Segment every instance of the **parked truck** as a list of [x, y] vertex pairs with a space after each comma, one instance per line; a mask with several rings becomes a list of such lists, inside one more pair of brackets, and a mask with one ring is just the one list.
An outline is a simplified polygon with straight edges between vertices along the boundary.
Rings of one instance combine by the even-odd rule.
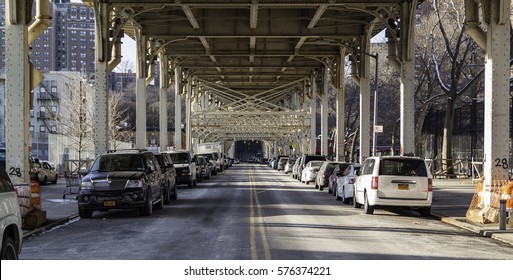
[[218, 172], [222, 172], [225, 168], [225, 152], [224, 143], [222, 142], [208, 142], [206, 143], [201, 143], [197, 144], [196, 154], [198, 155], [202, 155], [211, 154], [216, 166], [216, 171]]

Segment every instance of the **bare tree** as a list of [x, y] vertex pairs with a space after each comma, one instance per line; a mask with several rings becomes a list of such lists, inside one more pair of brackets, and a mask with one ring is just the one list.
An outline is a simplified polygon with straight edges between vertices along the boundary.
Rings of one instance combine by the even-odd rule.
[[128, 121], [129, 121], [129, 116], [127, 112], [130, 108], [129, 106], [125, 106], [123, 97], [122, 92], [116, 91], [111, 91], [109, 97], [109, 130], [108, 128], [109, 141], [113, 149], [117, 149], [120, 142], [127, 142], [131, 141], [134, 133], [130, 128]]
[[446, 94], [446, 111], [444, 125], [442, 152], [442, 169], [448, 172], [446, 174], [452, 174], [452, 141], [454, 110], [457, 101], [478, 79], [484, 72], [484, 68], [480, 70], [477, 74], [472, 74], [468, 68], [470, 56], [476, 53], [476, 43], [465, 33], [464, 16], [460, 12], [464, 10], [463, 1], [434, 1], [433, 5], [437, 19], [438, 32], [433, 32], [432, 40], [433, 44], [437, 40], [441, 40], [445, 47], [443, 54], [438, 57], [436, 52], [432, 52], [437, 79], [441, 90]]
[[78, 153], [78, 166], [81, 166], [82, 154], [86, 152], [90, 153], [94, 152], [94, 145], [92, 139], [94, 132], [94, 119], [93, 115], [94, 101], [94, 88], [83, 76], [78, 73], [65, 74], [66, 79], [63, 79], [62, 85], [60, 110], [52, 115], [52, 119], [58, 123], [60, 133], [68, 137], [72, 144], [72, 148]]

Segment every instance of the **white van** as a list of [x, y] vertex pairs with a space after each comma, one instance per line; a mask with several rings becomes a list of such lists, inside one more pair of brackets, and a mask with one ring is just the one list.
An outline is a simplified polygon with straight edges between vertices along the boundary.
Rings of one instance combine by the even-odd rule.
[[185, 184], [190, 188], [197, 185], [197, 175], [196, 164], [194, 161], [190, 151], [188, 150], [174, 150], [170, 151], [165, 151], [160, 153], [166, 153], [170, 155], [172, 159], [176, 172], [176, 185]]

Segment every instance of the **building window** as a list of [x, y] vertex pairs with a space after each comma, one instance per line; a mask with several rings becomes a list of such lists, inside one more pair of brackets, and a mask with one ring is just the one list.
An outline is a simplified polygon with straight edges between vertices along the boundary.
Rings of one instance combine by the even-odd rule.
[[39, 131], [39, 132], [44, 133], [46, 132], [46, 127], [43, 125], [41, 125]]
[[51, 131], [49, 132], [53, 133], [57, 133], [57, 126], [56, 125], [52, 125], [50, 128]]
[[57, 93], [57, 87], [56, 86], [52, 86], [51, 91], [53, 93]]

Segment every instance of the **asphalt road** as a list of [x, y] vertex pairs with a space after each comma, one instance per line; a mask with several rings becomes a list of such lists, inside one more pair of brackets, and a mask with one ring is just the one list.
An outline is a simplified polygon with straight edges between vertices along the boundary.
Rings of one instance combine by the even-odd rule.
[[154, 210], [150, 217], [140, 217], [137, 211], [123, 211], [95, 212], [92, 219], [81, 219], [38, 235], [25, 239], [20, 259], [33, 260], [156, 260], [383, 260], [444, 260], [451, 259], [464, 260], [513, 259], [513, 247], [491, 239], [482, 237], [431, 218], [423, 218], [413, 211], [396, 211], [376, 210], [374, 215], [364, 215], [362, 209], [355, 209], [338, 201], [325, 190], [321, 192], [312, 185], [305, 185], [284, 174], [262, 165], [239, 164], [190, 189], [180, 187], [177, 201], [173, 201], [162, 210]]

